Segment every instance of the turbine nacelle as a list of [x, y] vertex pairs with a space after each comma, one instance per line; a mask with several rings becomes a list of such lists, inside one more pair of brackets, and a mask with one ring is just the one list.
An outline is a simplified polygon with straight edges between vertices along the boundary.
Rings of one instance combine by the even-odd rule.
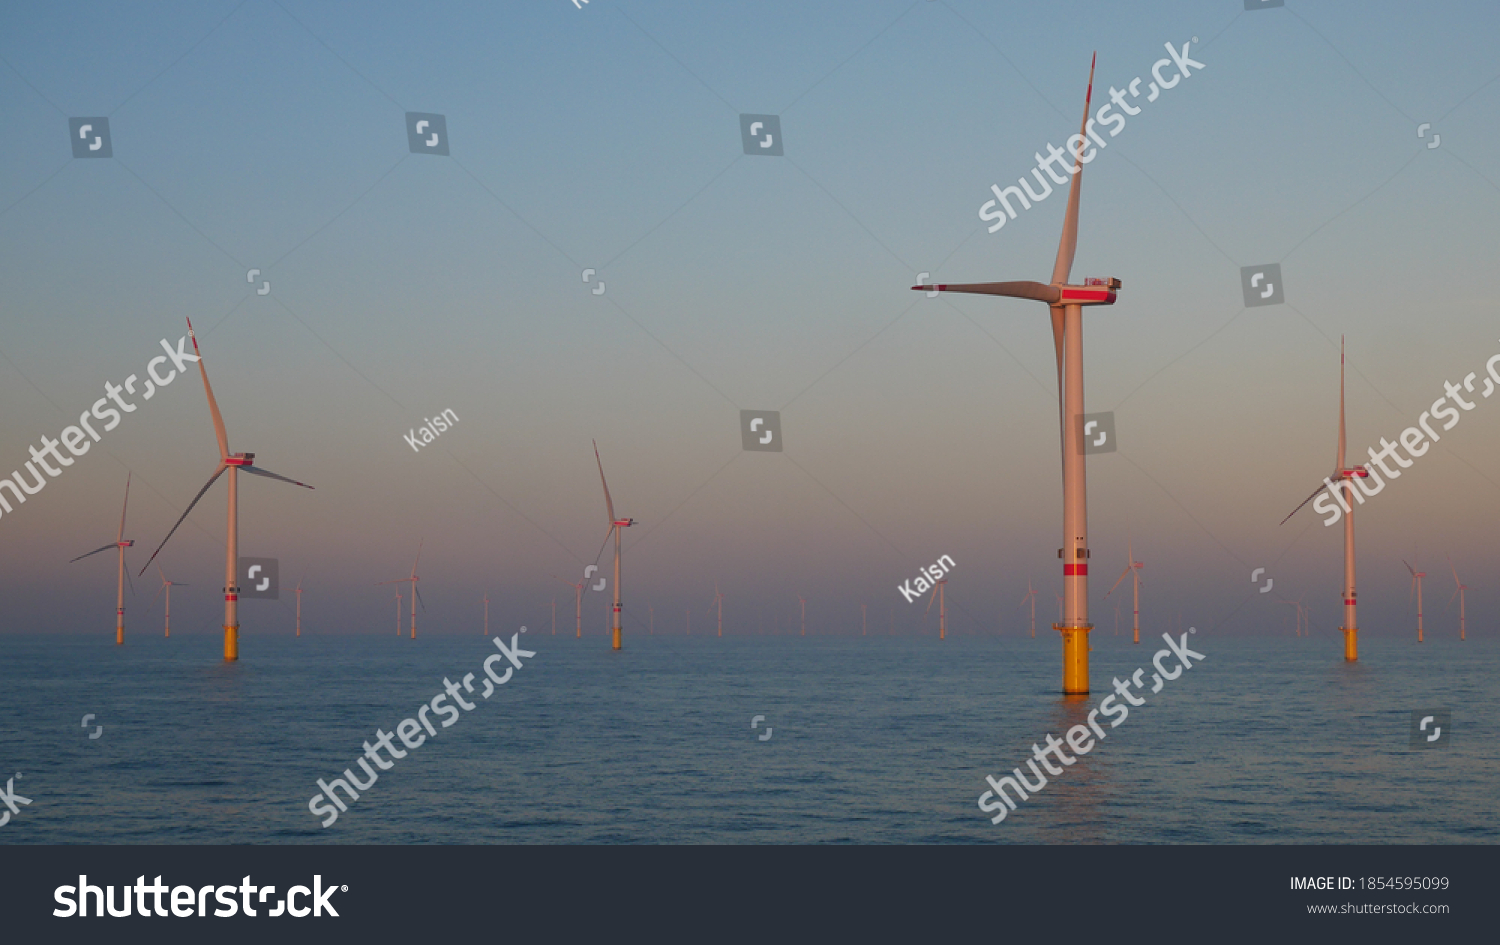
[[222, 461], [225, 466], [231, 466], [248, 467], [253, 465], [255, 453], [235, 453], [225, 457]]
[[1080, 285], [1058, 283], [1046, 284], [1031, 281], [967, 284], [940, 284], [911, 286], [912, 291], [931, 291], [994, 295], [1040, 301], [1056, 307], [1071, 305], [1109, 305], [1115, 302], [1122, 282], [1116, 278], [1089, 277]]

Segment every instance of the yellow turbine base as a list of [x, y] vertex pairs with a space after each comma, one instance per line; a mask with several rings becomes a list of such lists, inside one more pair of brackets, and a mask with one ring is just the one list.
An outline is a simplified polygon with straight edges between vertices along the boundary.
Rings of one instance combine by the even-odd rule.
[[622, 650], [622, 636], [620, 627], [614, 627], [612, 633], [612, 650]]
[[238, 657], [237, 630], [236, 626], [225, 626], [224, 649], [224, 659], [227, 661], [237, 661]]
[[1346, 661], [1351, 662], [1357, 661], [1357, 628], [1339, 628], [1344, 635], [1345, 646], [1344, 648]]
[[117, 645], [123, 645], [123, 628], [117, 626], [117, 632], [116, 641]]
[[1055, 623], [1052, 627], [1062, 633], [1063, 647], [1063, 693], [1069, 695], [1089, 694], [1089, 648], [1088, 634], [1093, 625], [1069, 626]]

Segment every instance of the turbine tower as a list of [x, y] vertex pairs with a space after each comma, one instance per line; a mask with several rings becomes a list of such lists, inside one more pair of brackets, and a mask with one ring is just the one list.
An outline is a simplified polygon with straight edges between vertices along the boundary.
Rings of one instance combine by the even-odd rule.
[[217, 468], [186, 509], [141, 572], [150, 564], [194, 507], [221, 474], [228, 470], [228, 522], [226, 542], [225, 575], [224, 659], [232, 662], [238, 660], [238, 591], [237, 581], [238, 561], [238, 486], [237, 475], [240, 471], [293, 484], [308, 489], [313, 486], [253, 466], [255, 453], [230, 453], [225, 426], [207, 377], [207, 371], [189, 318], [187, 323], [204, 386], [220, 454]]
[[[483, 601], [484, 607], [484, 634], [488, 639], [488, 605], [489, 601], [486, 590]], [[555, 635], [555, 600], [554, 603], [553, 614], [554, 632]]]
[[620, 568], [621, 529], [637, 523], [632, 517], [617, 521], [614, 514], [612, 502], [602, 468], [602, 461], [599, 456], [596, 442], [593, 443], [601, 479], [610, 526], [605, 541], [607, 542], [612, 533], [614, 540], [614, 549], [612, 625], [612, 649], [618, 650], [622, 649], [621, 616]]
[[417, 573], [417, 567], [419, 562], [421, 549], [426, 539], [421, 539], [419, 544], [411, 573], [408, 578], [396, 579], [380, 582], [376, 586], [388, 584], [411, 583], [411, 591], [410, 638], [415, 640], [415, 622], [418, 603], [421, 602], [422, 609], [425, 613], [425, 601], [420, 601], [419, 589], [417, 583], [420, 579]]
[[396, 612], [396, 636], [399, 638], [401, 634], [401, 602], [403, 598], [398, 589], [395, 596]]
[[862, 624], [862, 636], [867, 636], [867, 605], [863, 603], [861, 604]]
[[126, 572], [124, 566], [124, 550], [134, 545], [134, 540], [124, 540], [123, 535], [126, 515], [131, 474], [127, 472], [127, 482], [121, 520], [116, 542], [104, 546], [69, 561], [71, 563], [112, 548], [118, 549], [116, 644], [123, 645], [123, 593], [126, 580]]
[[1427, 576], [1425, 572], [1417, 572], [1412, 565], [1403, 561], [1412, 575], [1412, 585], [1409, 594], [1409, 598], [1414, 594], [1417, 606], [1417, 639], [1419, 643], [1424, 642], [1422, 580]]
[[1345, 467], [1346, 439], [1344, 399], [1344, 360], [1343, 341], [1341, 337], [1339, 422], [1336, 461], [1333, 477], [1326, 478], [1321, 486], [1282, 521], [1282, 525], [1327, 487], [1342, 508], [1344, 520], [1344, 571], [1343, 596], [1344, 624], [1340, 629], [1344, 636], [1346, 662], [1357, 662], [1357, 607], [1353, 507], [1340, 493], [1345, 492], [1362, 504], [1365, 498], [1354, 482], [1356, 478], [1368, 478], [1370, 472], [1366, 466]]
[[554, 575], [555, 579], [574, 589], [575, 593], [575, 608], [576, 630], [576, 637], [581, 639], [581, 593], [584, 586], [583, 581], [576, 584], [564, 581], [560, 578]]
[[1031, 638], [1035, 639], [1035, 599], [1038, 593], [1032, 586], [1032, 581], [1028, 578], [1028, 593], [1023, 597], [1022, 604], [1025, 605], [1029, 600], [1030, 604], [1030, 634]]
[[[1456, 570], [1449, 557], [1450, 567], [1453, 571], [1456, 587], [1454, 595], [1458, 598], [1460, 605], [1460, 641], [1466, 640], [1465, 592], [1468, 588], [1460, 582]], [[1448, 604], [1450, 607], [1453, 599], [1451, 595]]]
[[947, 583], [947, 579], [941, 579], [936, 582], [926, 610], [924, 612], [924, 619], [929, 612], [934, 598], [939, 600], [940, 621], [939, 626], [939, 640], [946, 640], [945, 599], [944, 587]]
[[801, 609], [801, 633], [800, 635], [805, 637], [806, 633], [805, 614], [805, 605], [806, 599], [798, 595], [798, 598]]
[[167, 580], [160, 566], [158, 568], [162, 581], [162, 586], [152, 600], [153, 604], [156, 596], [161, 596], [165, 591], [165, 615], [164, 638], [170, 638], [170, 588], [175, 585], [182, 586], [190, 586], [184, 583], [174, 582]]
[[913, 290], [961, 292], [1027, 299], [1047, 303], [1050, 312], [1058, 370], [1063, 492], [1063, 546], [1058, 553], [1063, 560], [1065, 604], [1063, 618], [1053, 627], [1061, 633], [1063, 648], [1063, 692], [1068, 695], [1089, 693], [1088, 634], [1091, 628], [1088, 610], [1088, 557], [1085, 458], [1083, 452], [1084, 405], [1082, 307], [1114, 304], [1120, 280], [1088, 278], [1080, 285], [1068, 284], [1077, 244], [1083, 153], [1088, 145], [1087, 130], [1094, 66], [1092, 62], [1080, 135], [1068, 139], [1077, 143], [1068, 203], [1051, 284], [1027, 281], [952, 285], [913, 286]]
[[1139, 591], [1141, 584], [1139, 573], [1140, 569], [1144, 567], [1144, 563], [1134, 560], [1132, 546], [1128, 543], [1128, 566], [1122, 573], [1116, 583], [1106, 595], [1106, 599], [1115, 590], [1128, 574], [1132, 576], [1134, 597], [1134, 644], [1140, 644], [1139, 629]]
[[300, 599], [302, 591], [302, 579], [299, 577], [299, 582], [295, 590], [296, 598], [296, 636], [300, 637], [301, 633], [300, 620]]

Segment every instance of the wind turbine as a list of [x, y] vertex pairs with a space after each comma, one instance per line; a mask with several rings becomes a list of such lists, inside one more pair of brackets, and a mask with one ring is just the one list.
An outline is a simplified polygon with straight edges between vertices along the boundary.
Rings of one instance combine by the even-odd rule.
[[[488, 638], [488, 605], [489, 601], [486, 590], [483, 600], [484, 608], [484, 635]], [[554, 603], [554, 612], [553, 616], [554, 624], [554, 634], [555, 632], [555, 600]]]
[[206, 374], [206, 368], [189, 318], [188, 321], [189, 336], [192, 340], [214, 426], [220, 457], [217, 468], [186, 509], [141, 572], [151, 563], [193, 508], [221, 474], [228, 470], [228, 522], [226, 543], [225, 579], [224, 660], [233, 661], [238, 660], [238, 591], [237, 581], [238, 559], [238, 490], [237, 475], [239, 471], [285, 482], [309, 489], [313, 486], [253, 466], [255, 453], [230, 453], [225, 426]]
[[1088, 634], [1091, 628], [1088, 611], [1088, 559], [1085, 457], [1083, 453], [1084, 411], [1082, 307], [1113, 304], [1121, 284], [1118, 279], [1085, 278], [1082, 285], [1068, 284], [1077, 244], [1083, 152], [1088, 145], [1087, 131], [1094, 68], [1092, 64], [1075, 160], [1064, 224], [1050, 285], [1027, 281], [973, 284], [912, 286], [913, 290], [961, 292], [1027, 299], [1049, 305], [1058, 370], [1063, 492], [1063, 545], [1058, 556], [1063, 559], [1066, 605], [1063, 617], [1054, 628], [1061, 632], [1063, 647], [1063, 692], [1069, 694], [1089, 693]]
[[938, 599], [940, 612], [939, 635], [940, 640], [944, 640], [946, 636], [945, 601], [944, 587], [947, 583], [947, 579], [941, 579], [936, 582], [927, 608], [924, 612], [924, 619], [929, 612], [934, 599]]
[[[411, 573], [408, 578], [396, 579], [380, 582], [376, 585], [405, 583], [410, 582], [412, 591], [410, 609], [411, 607], [410, 639], [415, 639], [415, 623], [417, 608], [420, 598], [419, 591], [417, 583], [420, 579], [417, 573], [417, 568], [420, 557], [420, 553], [425, 539], [421, 539], [419, 544]], [[421, 601], [421, 606], [425, 613], [425, 601]]]
[[299, 582], [295, 590], [296, 598], [296, 636], [300, 638], [300, 596], [302, 592], [302, 586], [303, 579], [299, 578]]
[[620, 568], [621, 528], [632, 526], [637, 521], [632, 518], [617, 520], [613, 511], [612, 501], [607, 487], [596, 443], [592, 440], [605, 498], [610, 527], [605, 539], [606, 543], [612, 533], [614, 537], [614, 550], [612, 626], [612, 649], [618, 650], [622, 649], [621, 618]]
[[867, 605], [863, 603], [861, 604], [862, 624], [862, 636], [867, 636]]
[[1403, 559], [1403, 563], [1407, 566], [1412, 575], [1412, 586], [1409, 592], [1409, 599], [1414, 593], [1417, 604], [1417, 631], [1419, 644], [1424, 641], [1423, 613], [1422, 580], [1427, 576], [1425, 572], [1418, 572]]
[[398, 589], [395, 596], [396, 610], [396, 635], [398, 639], [401, 634], [401, 602], [403, 598]]
[[722, 638], [722, 608], [723, 596], [718, 587], [717, 582], [715, 582], [715, 596], [711, 602], [712, 604], [716, 604], [718, 608], [718, 637]]
[[1035, 638], [1035, 599], [1038, 593], [1032, 586], [1031, 580], [1028, 577], [1028, 593], [1023, 597], [1022, 604], [1025, 605], [1029, 600], [1030, 604], [1030, 632], [1031, 638]]
[[161, 596], [165, 591], [165, 615], [164, 638], [170, 638], [170, 588], [175, 585], [184, 586], [190, 586], [184, 583], [170, 581], [166, 579], [163, 571], [157, 566], [162, 580], [162, 586], [152, 600], [153, 605], [156, 597]]
[[[1459, 599], [1460, 607], [1460, 641], [1466, 640], [1465, 592], [1468, 588], [1460, 582], [1450, 555], [1448, 559], [1453, 573], [1456, 585], [1455, 596]], [[1449, 607], [1454, 597], [1450, 596]]]
[[127, 472], [127, 482], [121, 520], [116, 542], [104, 546], [69, 561], [73, 563], [87, 557], [114, 548], [118, 551], [117, 606], [116, 641], [118, 646], [123, 644], [123, 593], [126, 580], [126, 572], [124, 566], [124, 550], [134, 545], [134, 540], [124, 540], [123, 533], [128, 503], [128, 496], [131, 474]]
[[[1332, 492], [1344, 511], [1344, 580], [1343, 593], [1344, 625], [1340, 628], [1345, 640], [1345, 659], [1349, 662], [1357, 661], [1357, 611], [1353, 505], [1337, 493], [1345, 490], [1361, 504], [1365, 500], [1352, 480], [1370, 476], [1367, 466], [1345, 467], [1346, 439], [1344, 398], [1344, 360], [1343, 341], [1341, 337], [1340, 394], [1338, 436], [1335, 468], [1333, 477], [1325, 478], [1324, 483], [1285, 518], [1282, 525], [1326, 487]], [[1336, 478], [1339, 484], [1335, 486], [1331, 478]]]
[[1144, 567], [1144, 563], [1134, 560], [1132, 547], [1128, 542], [1128, 566], [1122, 573], [1116, 583], [1106, 595], [1106, 599], [1115, 590], [1128, 574], [1132, 575], [1134, 596], [1134, 643], [1139, 644], [1139, 591], [1141, 583], [1139, 575], [1139, 570]]
[[806, 636], [805, 613], [805, 605], [806, 599], [798, 595], [798, 599], [801, 607], [801, 635]]
[[1302, 598], [1300, 598], [1296, 601], [1292, 601], [1282, 598], [1278, 594], [1278, 600], [1282, 603], [1296, 608], [1296, 628], [1295, 632], [1298, 638], [1302, 637], [1302, 630], [1305, 618], [1305, 610], [1301, 602]]
[[576, 637], [581, 639], [581, 593], [584, 586], [583, 581], [576, 584], [564, 581], [560, 578], [554, 575], [556, 579], [575, 590], [575, 605]]
[[654, 605], [648, 605], [648, 614], [649, 618], [648, 635], [654, 635]]

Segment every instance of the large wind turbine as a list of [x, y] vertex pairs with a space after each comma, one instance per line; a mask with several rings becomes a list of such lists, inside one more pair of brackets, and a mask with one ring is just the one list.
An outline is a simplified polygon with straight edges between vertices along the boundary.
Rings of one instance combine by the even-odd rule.
[[1128, 563], [1127, 567], [1118, 578], [1116, 583], [1106, 595], [1106, 599], [1115, 590], [1128, 574], [1132, 576], [1134, 596], [1134, 643], [1139, 644], [1139, 591], [1141, 583], [1139, 575], [1140, 569], [1144, 567], [1144, 563], [1137, 561], [1133, 558], [1133, 547], [1128, 542]]
[[605, 539], [606, 543], [612, 533], [614, 540], [613, 592], [614, 596], [612, 610], [612, 649], [618, 650], [622, 649], [621, 616], [620, 568], [621, 528], [633, 526], [636, 522], [632, 517], [617, 521], [614, 514], [612, 502], [602, 468], [602, 461], [599, 456], [596, 441], [594, 447], [606, 504], [610, 527]]
[[230, 453], [225, 426], [206, 374], [206, 368], [189, 318], [187, 324], [198, 362], [213, 423], [220, 455], [218, 467], [186, 509], [141, 572], [145, 570], [218, 477], [228, 470], [228, 518], [225, 573], [224, 659], [231, 661], [238, 660], [238, 622], [237, 607], [239, 589], [237, 585], [238, 555], [238, 497], [237, 476], [239, 471], [290, 483], [308, 489], [313, 486], [253, 466], [255, 453]]
[[[1337, 450], [1334, 474], [1299, 506], [1283, 520], [1282, 525], [1326, 487], [1335, 492], [1334, 497], [1343, 508], [1344, 518], [1344, 578], [1343, 593], [1344, 625], [1340, 628], [1345, 637], [1345, 661], [1357, 661], [1357, 610], [1353, 504], [1337, 493], [1346, 492], [1362, 504], [1365, 499], [1352, 480], [1370, 476], [1367, 466], [1345, 467], [1346, 443], [1344, 396], [1344, 361], [1343, 342], [1341, 337], [1340, 396]], [[1332, 479], [1337, 479], [1338, 485], [1334, 485]]]
[[165, 592], [165, 611], [164, 638], [170, 638], [170, 587], [175, 586], [190, 586], [184, 583], [167, 580], [160, 566], [158, 568], [162, 581], [162, 586], [152, 600], [153, 604], [156, 596], [161, 596]]
[[118, 551], [117, 606], [116, 641], [118, 646], [123, 644], [123, 593], [126, 580], [126, 574], [124, 566], [124, 550], [134, 545], [134, 541], [122, 539], [128, 503], [128, 496], [131, 474], [127, 472], [127, 482], [121, 520], [116, 542], [106, 545], [70, 561], [72, 563], [90, 556], [114, 548]]
[[1065, 604], [1063, 619], [1054, 628], [1061, 632], [1063, 647], [1063, 692], [1071, 695], [1089, 693], [1088, 633], [1091, 628], [1088, 611], [1088, 557], [1085, 458], [1082, 451], [1084, 403], [1082, 317], [1083, 306], [1114, 304], [1120, 280], [1088, 278], [1080, 285], [1068, 284], [1077, 244], [1081, 181], [1094, 67], [1092, 63], [1075, 164], [1067, 169], [1073, 174], [1062, 234], [1050, 285], [1027, 281], [973, 284], [912, 286], [913, 290], [962, 292], [1028, 299], [1049, 305], [1058, 370], [1063, 490], [1063, 545], [1058, 554], [1063, 559]]
[[1028, 593], [1023, 597], [1022, 604], [1025, 605], [1029, 600], [1030, 604], [1030, 634], [1031, 638], [1035, 638], [1035, 599], [1038, 593], [1032, 586], [1032, 581], [1028, 578]]
[[[1465, 592], [1468, 588], [1460, 582], [1456, 570], [1449, 557], [1450, 567], [1453, 571], [1456, 587], [1455, 594], [1460, 602], [1460, 640], [1466, 640]], [[1450, 596], [1449, 606], [1454, 598]]]
[[929, 612], [934, 598], [939, 600], [940, 621], [939, 626], [939, 640], [945, 640], [946, 634], [945, 587], [947, 580], [941, 579], [936, 582], [926, 610], [924, 612], [924, 619]]
[[1415, 595], [1417, 607], [1417, 634], [1419, 643], [1424, 642], [1422, 580], [1427, 576], [1425, 572], [1417, 572], [1412, 565], [1403, 561], [1412, 575], [1412, 586], [1408, 596]]
[[[388, 584], [411, 583], [410, 639], [415, 639], [415, 623], [417, 608], [420, 597], [417, 583], [420, 579], [417, 573], [417, 568], [420, 557], [420, 553], [425, 539], [420, 539], [419, 544], [411, 573], [408, 578], [395, 579], [379, 582], [376, 586]], [[425, 602], [421, 602], [422, 608], [425, 613]]]

